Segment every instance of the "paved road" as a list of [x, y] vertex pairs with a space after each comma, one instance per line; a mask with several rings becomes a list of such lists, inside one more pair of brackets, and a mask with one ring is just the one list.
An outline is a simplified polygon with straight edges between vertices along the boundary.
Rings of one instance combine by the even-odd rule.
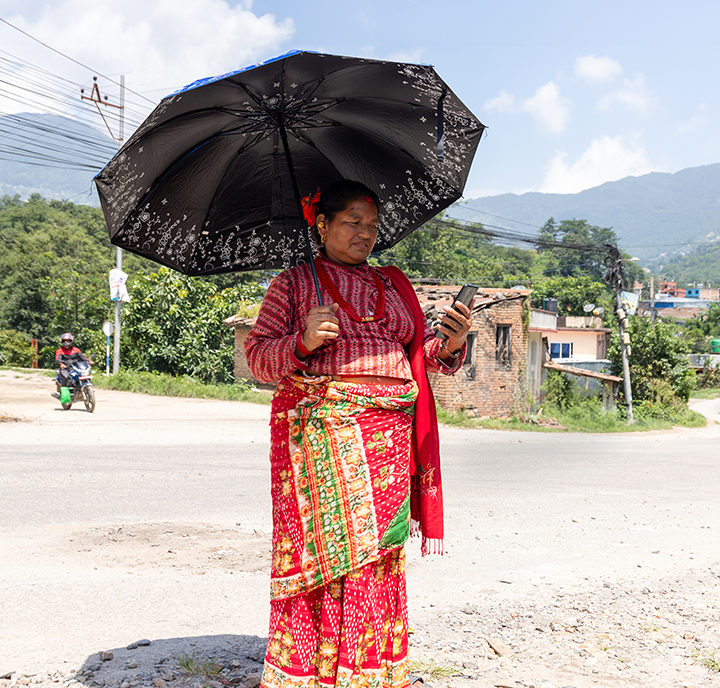
[[[267, 621], [267, 581], [265, 572], [197, 575], [197, 571], [128, 570], [126, 566], [84, 568], [80, 557], [56, 553], [53, 543], [88, 528], [111, 529], [145, 523], [205, 524], [268, 535], [271, 526], [267, 463], [269, 407], [237, 403], [156, 398], [98, 390], [97, 410], [91, 415], [77, 409], [63, 413], [49, 396], [50, 381], [0, 371], [0, 415], [20, 416], [26, 420], [0, 423], [0, 551], [8, 554], [0, 568], [0, 654], [17, 662], [79, 660], [101, 648], [122, 646], [137, 638], [230, 633], [265, 634]], [[446, 556], [420, 559], [416, 544], [410, 543], [408, 578], [411, 603], [419, 611], [426, 605], [459, 604], [485, 594], [511, 595], [515, 591], [548, 584], [578, 586], [586, 579], [651, 579], [709, 566], [720, 559], [720, 399], [700, 404], [710, 421], [706, 428], [626, 435], [549, 434], [442, 429], [446, 506]]]

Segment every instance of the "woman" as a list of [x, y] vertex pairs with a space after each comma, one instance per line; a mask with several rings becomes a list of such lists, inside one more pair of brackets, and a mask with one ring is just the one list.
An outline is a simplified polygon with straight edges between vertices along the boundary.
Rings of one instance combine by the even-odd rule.
[[467, 333], [472, 322], [471, 310], [460, 304], [440, 315], [439, 329], [449, 337], [444, 342], [432, 336], [409, 280], [397, 268], [372, 268], [366, 262], [377, 237], [380, 205], [377, 195], [362, 184], [345, 180], [304, 201], [306, 216], [321, 242], [321, 254], [315, 261], [325, 303], [319, 306], [308, 264], [285, 271], [272, 281], [245, 347], [250, 370], [262, 382], [278, 381], [271, 416], [271, 473], [274, 523], [270, 631], [262, 686], [271, 687], [342, 686], [407, 687], [407, 612], [403, 545], [409, 534], [411, 512], [422, 534], [424, 553], [430, 541], [440, 542], [443, 536], [437, 425], [425, 368], [454, 374], [464, 359]]

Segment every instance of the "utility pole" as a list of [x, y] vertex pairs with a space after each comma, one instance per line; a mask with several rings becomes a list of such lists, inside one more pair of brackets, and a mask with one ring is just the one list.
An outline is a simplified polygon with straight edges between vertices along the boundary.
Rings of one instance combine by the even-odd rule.
[[624, 271], [620, 252], [616, 246], [606, 245], [609, 253], [607, 260], [607, 269], [604, 281], [615, 291], [616, 303], [616, 309], [615, 313], [618, 320], [618, 326], [620, 339], [623, 375], [623, 381], [628, 423], [634, 423], [632, 394], [629, 364], [629, 357], [631, 353], [630, 338], [627, 330], [629, 323], [627, 315], [623, 307], [621, 293], [625, 285]]
[[654, 275], [651, 275], [650, 290], [650, 313], [651, 323], [654, 324], [656, 315], [655, 314], [655, 303], [654, 280]]
[[[81, 100], [86, 100], [94, 103], [108, 130], [111, 137], [119, 142], [121, 148], [124, 140], [125, 81], [125, 76], [120, 75], [120, 104], [116, 105], [108, 102], [108, 96], [102, 97], [97, 84], [97, 77], [93, 77], [93, 85], [90, 96], [84, 95], [84, 89], [81, 89]], [[113, 374], [119, 373], [120, 359], [121, 310], [121, 301], [119, 297], [115, 304], [115, 315], [113, 345]], [[119, 112], [119, 130], [117, 138], [113, 133], [112, 129], [102, 110], [99, 105], [116, 108]], [[122, 270], [122, 251], [121, 247], [116, 247], [116, 270]]]
[[[115, 304], [115, 321], [113, 345], [113, 374], [118, 374], [120, 365], [120, 347], [121, 325], [121, 305], [122, 301], [118, 299]], [[125, 78], [123, 74], [120, 77], [120, 92], [119, 143], [121, 148], [124, 140], [124, 111], [125, 89]], [[118, 246], [116, 249], [116, 268], [122, 271], [122, 249]]]

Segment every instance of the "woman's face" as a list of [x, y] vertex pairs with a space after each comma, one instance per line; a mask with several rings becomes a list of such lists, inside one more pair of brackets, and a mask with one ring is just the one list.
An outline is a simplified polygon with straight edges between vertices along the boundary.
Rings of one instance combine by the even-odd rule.
[[376, 205], [372, 202], [363, 197], [352, 200], [344, 210], [337, 213], [331, 222], [327, 222], [323, 214], [318, 215], [317, 222], [318, 231], [321, 237], [325, 239], [324, 247], [327, 258], [337, 263], [352, 266], [362, 263], [370, 254], [377, 238], [379, 217]]

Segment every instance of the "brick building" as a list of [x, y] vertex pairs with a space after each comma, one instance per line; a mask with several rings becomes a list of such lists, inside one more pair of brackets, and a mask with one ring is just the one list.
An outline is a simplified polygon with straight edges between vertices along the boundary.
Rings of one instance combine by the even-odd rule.
[[244, 342], [255, 323], [256, 317], [249, 318], [236, 316], [231, 316], [223, 321], [227, 326], [234, 328], [234, 369], [233, 374], [236, 379], [244, 379], [259, 384], [257, 380], [253, 377], [249, 369], [245, 355]]
[[[461, 369], [455, 376], [450, 377], [440, 374], [430, 374], [430, 381], [438, 402], [442, 407], [452, 411], [465, 410], [473, 415], [501, 417], [510, 415], [517, 398], [525, 398], [527, 355], [527, 328], [524, 305], [530, 291], [520, 290], [483, 289], [478, 293], [474, 310], [474, 324], [468, 338], [468, 353]], [[233, 316], [225, 320], [226, 326], [234, 328], [235, 377], [254, 381], [245, 359], [244, 342], [255, 322], [255, 318]], [[416, 290], [424, 312], [431, 323], [435, 320], [438, 309], [450, 302], [460, 287], [428, 287], [418, 286]]]
[[[454, 377], [431, 373], [430, 380], [437, 402], [444, 408], [453, 411], [463, 410], [472, 415], [480, 416], [503, 417], [510, 416], [516, 403], [524, 403], [526, 392], [527, 342], [527, 311], [525, 303], [530, 294], [529, 290], [482, 289], [477, 293], [473, 316], [473, 326], [468, 337], [468, 352], [463, 367]], [[460, 287], [420, 287], [415, 288], [428, 320], [434, 321], [438, 309], [450, 302]]]

